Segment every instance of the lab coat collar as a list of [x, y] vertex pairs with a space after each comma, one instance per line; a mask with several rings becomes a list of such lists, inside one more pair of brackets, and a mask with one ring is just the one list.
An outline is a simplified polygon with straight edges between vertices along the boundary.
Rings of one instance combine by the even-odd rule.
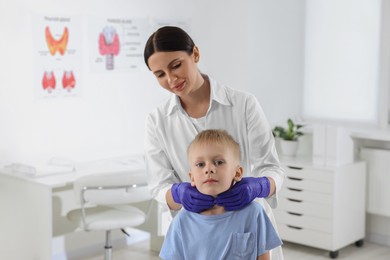
[[[230, 106], [232, 105], [231, 102], [228, 97], [226, 91], [226, 89], [220, 85], [217, 81], [211, 78], [206, 75], [204, 75], [205, 77], [209, 79], [211, 92], [211, 104], [213, 100], [214, 101], [219, 103], [223, 105]], [[172, 114], [175, 110], [181, 109], [184, 113], [184, 110], [181, 105], [179, 98], [177, 95], [173, 94], [170, 99], [168, 104], [167, 115], [168, 116]]]

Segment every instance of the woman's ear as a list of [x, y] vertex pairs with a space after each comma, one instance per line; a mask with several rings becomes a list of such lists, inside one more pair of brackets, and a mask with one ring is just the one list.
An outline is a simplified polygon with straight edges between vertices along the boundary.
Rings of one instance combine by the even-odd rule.
[[200, 53], [198, 47], [196, 46], [194, 46], [193, 49], [194, 60], [196, 63], [199, 62], [200, 57]]
[[238, 165], [236, 171], [235, 175], [234, 180], [238, 182], [239, 181], [242, 179], [243, 175], [243, 167], [240, 165]]
[[195, 182], [192, 174], [191, 173], [190, 171], [189, 173], [189, 177], [191, 182], [191, 186], [194, 187], [195, 187]]

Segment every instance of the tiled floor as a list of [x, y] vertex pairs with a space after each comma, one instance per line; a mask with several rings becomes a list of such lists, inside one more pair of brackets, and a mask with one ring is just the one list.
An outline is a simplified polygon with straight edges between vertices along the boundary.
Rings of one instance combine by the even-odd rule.
[[[339, 255], [337, 259], [360, 260], [390, 260], [390, 247], [365, 242], [364, 246], [359, 248], [354, 245], [349, 246], [339, 251]], [[113, 259], [116, 260], [155, 260], [159, 259], [158, 254], [149, 250], [149, 241], [146, 240], [121, 249], [114, 250]], [[322, 250], [285, 242], [283, 249], [285, 260], [320, 260], [329, 259], [329, 252]], [[103, 253], [102, 255], [86, 259], [90, 260], [103, 260]]]

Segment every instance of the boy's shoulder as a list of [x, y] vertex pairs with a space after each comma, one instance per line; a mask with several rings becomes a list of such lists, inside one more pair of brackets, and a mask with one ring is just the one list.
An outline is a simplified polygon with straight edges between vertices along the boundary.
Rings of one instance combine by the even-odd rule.
[[250, 202], [247, 206], [237, 212], [243, 211], [241, 212], [244, 213], [252, 215], [266, 215], [266, 214], [262, 205], [259, 203], [255, 201]]
[[255, 210], [264, 211], [264, 210], [263, 206], [259, 203], [255, 201], [251, 201], [253, 202], [249, 203], [247, 207], [248, 207], [253, 210]]

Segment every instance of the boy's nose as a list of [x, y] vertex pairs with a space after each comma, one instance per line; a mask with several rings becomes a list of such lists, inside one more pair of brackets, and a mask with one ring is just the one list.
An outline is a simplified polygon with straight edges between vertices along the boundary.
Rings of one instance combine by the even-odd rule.
[[213, 165], [208, 165], [207, 167], [206, 165], [205, 174], [210, 174], [215, 173], [215, 170]]

